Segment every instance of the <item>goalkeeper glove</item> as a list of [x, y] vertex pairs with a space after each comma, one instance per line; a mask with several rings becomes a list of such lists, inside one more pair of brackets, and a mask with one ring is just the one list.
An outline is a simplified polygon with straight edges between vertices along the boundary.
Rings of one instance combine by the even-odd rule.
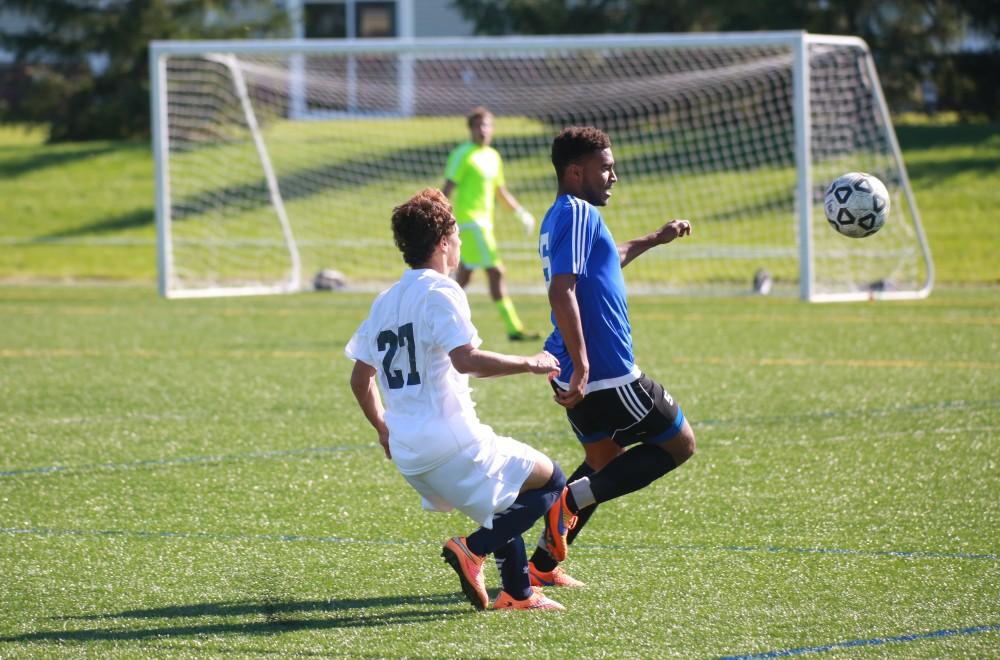
[[515, 214], [524, 227], [526, 234], [531, 235], [535, 225], [535, 219], [530, 212], [528, 212], [524, 207], [520, 207], [515, 210]]

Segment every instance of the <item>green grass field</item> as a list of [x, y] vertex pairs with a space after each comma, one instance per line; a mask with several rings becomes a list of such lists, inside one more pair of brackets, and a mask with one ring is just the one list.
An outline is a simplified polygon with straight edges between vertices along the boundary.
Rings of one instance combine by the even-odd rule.
[[[927, 301], [810, 306], [788, 298], [632, 298], [638, 363], [679, 399], [698, 436], [699, 453], [682, 468], [638, 493], [602, 506], [572, 549], [566, 569], [589, 584], [586, 589], [550, 591], [569, 611], [559, 614], [476, 613], [460, 595], [456, 577], [438, 556], [443, 539], [472, 530], [461, 514], [428, 514], [382, 453], [349, 392], [343, 346], [368, 309], [369, 296], [349, 293], [166, 302], [156, 296], [151, 163], [147, 144], [100, 143], [44, 145], [41, 133], [0, 126], [0, 602], [0, 657], [305, 656], [332, 657], [770, 657], [824, 654], [840, 657], [995, 657], [1000, 649], [1000, 345], [1000, 131], [996, 125], [925, 124], [897, 127], [936, 263], [939, 286]], [[522, 376], [474, 383], [482, 420], [550, 454], [570, 473], [583, 454], [542, 379]], [[473, 315], [489, 349], [514, 352], [530, 348], [508, 343], [489, 300], [474, 292]], [[527, 295], [516, 301], [530, 327], [547, 328], [547, 304]], [[496, 594], [497, 572], [489, 567], [488, 586]]]
[[[308, 654], [353, 657], [704, 657], [830, 650], [848, 657], [989, 657], [1000, 647], [1000, 363], [1000, 293], [995, 289], [945, 291], [923, 302], [812, 306], [785, 299], [635, 299], [632, 309], [639, 364], [669, 386], [697, 430], [700, 451], [688, 464], [643, 491], [602, 506], [572, 549], [566, 567], [589, 587], [553, 594], [570, 609], [560, 614], [475, 613], [458, 592], [456, 577], [437, 555], [444, 537], [472, 530], [461, 514], [428, 514], [382, 454], [349, 393], [342, 347], [367, 308], [367, 296], [323, 294], [247, 299], [163, 301], [148, 287], [8, 287], [0, 289], [0, 376], [2, 457], [0, 461], [0, 657]], [[477, 382], [475, 394], [483, 420], [540, 448], [572, 470], [582, 454], [542, 378], [518, 377]], [[512, 351], [487, 300], [476, 296], [473, 311], [489, 348]], [[522, 315], [541, 328], [547, 311], [541, 298], [524, 298]], [[497, 573], [490, 567], [487, 582], [495, 594]]]

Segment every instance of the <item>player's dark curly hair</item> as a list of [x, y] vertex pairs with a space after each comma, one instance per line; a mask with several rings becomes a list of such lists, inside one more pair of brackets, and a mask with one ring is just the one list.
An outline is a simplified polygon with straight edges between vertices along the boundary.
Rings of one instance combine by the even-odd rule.
[[571, 126], [564, 129], [554, 138], [551, 149], [551, 161], [556, 171], [557, 177], [561, 180], [567, 166], [578, 161], [588, 154], [612, 147], [610, 137], [600, 129], [590, 126], [583, 127], [577, 126]]
[[456, 229], [456, 223], [449, 200], [441, 191], [433, 188], [426, 188], [417, 193], [405, 203], [394, 208], [391, 221], [395, 243], [403, 255], [404, 260], [410, 267], [417, 267], [426, 263], [441, 239]]

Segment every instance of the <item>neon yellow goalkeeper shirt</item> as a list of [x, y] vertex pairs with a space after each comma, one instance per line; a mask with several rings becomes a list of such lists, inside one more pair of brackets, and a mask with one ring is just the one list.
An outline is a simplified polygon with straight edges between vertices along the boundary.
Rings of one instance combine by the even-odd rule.
[[449, 155], [445, 171], [445, 179], [451, 181], [455, 184], [451, 199], [456, 220], [459, 225], [475, 222], [482, 226], [492, 226], [494, 214], [496, 190], [498, 186], [505, 186], [501, 156], [497, 150], [488, 146], [480, 146], [471, 141], [467, 141], [456, 147]]

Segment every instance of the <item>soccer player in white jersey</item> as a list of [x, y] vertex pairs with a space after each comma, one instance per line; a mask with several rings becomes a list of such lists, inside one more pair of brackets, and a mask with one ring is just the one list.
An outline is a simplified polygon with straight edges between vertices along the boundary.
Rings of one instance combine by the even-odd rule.
[[[494, 554], [503, 586], [493, 609], [565, 609], [530, 585], [523, 534], [557, 502], [567, 482], [559, 466], [542, 453], [511, 438], [501, 436], [478, 420], [470, 393], [469, 376], [486, 377], [523, 373], [548, 374], [558, 370], [558, 361], [546, 351], [527, 357], [483, 351], [464, 291], [448, 274], [459, 264], [460, 244], [456, 222], [447, 198], [440, 191], [427, 188], [393, 211], [392, 226], [395, 241], [409, 267], [399, 281], [376, 298], [369, 313], [349, 342], [344, 353], [355, 361], [350, 386], [364, 414], [377, 432], [381, 446], [407, 482], [421, 495], [424, 508], [434, 511], [460, 510], [482, 526], [467, 536], [447, 539], [441, 554], [459, 576], [463, 593], [478, 610], [490, 604], [482, 570], [486, 554]], [[557, 523], [555, 552], [564, 556], [566, 527]]]
[[[616, 245], [597, 207], [606, 206], [617, 179], [609, 136], [594, 127], [569, 127], [553, 140], [551, 157], [558, 181], [558, 196], [541, 223], [539, 249], [554, 328], [544, 347], [559, 360], [562, 372], [552, 382], [556, 402], [566, 408], [568, 419], [585, 452], [585, 459], [568, 480], [568, 486], [547, 516], [548, 529], [561, 520], [570, 527], [566, 542], [571, 543], [599, 504], [644, 487], [689, 459], [695, 451], [695, 436], [679, 405], [663, 387], [639, 370], [634, 357], [623, 268], [650, 248], [690, 234], [692, 225], [686, 220], [672, 220], [648, 235]], [[582, 586], [558, 565], [566, 552], [559, 539], [544, 533], [529, 565], [533, 585]]]

